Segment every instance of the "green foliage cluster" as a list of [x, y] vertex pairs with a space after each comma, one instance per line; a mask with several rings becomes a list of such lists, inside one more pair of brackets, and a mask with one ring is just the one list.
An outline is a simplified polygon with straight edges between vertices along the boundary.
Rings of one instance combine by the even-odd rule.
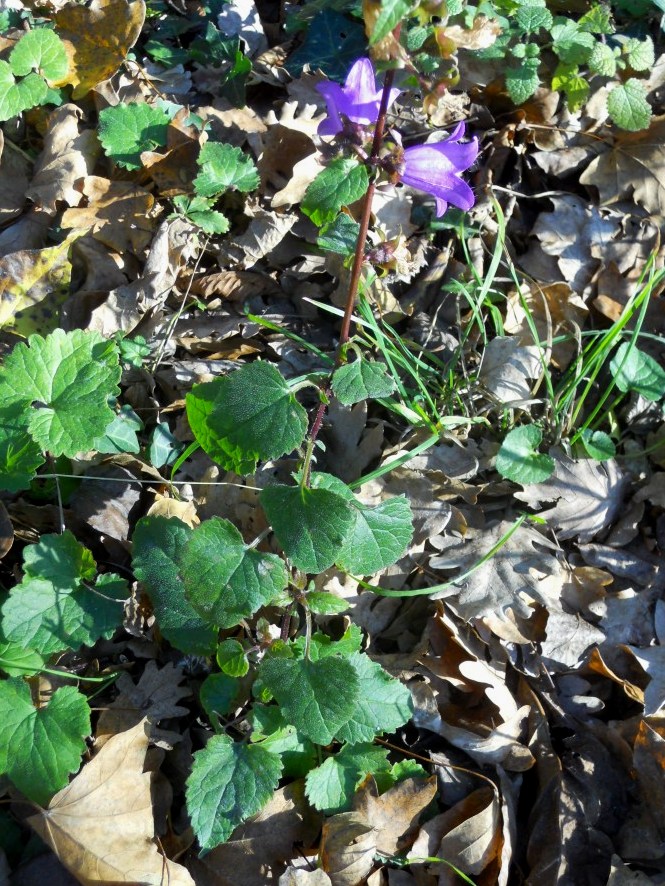
[[17, 42], [9, 54], [7, 61], [0, 59], [0, 121], [6, 121], [36, 106], [44, 104], [60, 104], [60, 94], [49, 87], [50, 81], [56, 82], [66, 74], [68, 65], [64, 45], [55, 32], [44, 28], [27, 32]]

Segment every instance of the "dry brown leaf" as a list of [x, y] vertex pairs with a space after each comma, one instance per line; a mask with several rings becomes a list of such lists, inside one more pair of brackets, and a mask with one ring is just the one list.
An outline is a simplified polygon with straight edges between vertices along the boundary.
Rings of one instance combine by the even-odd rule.
[[139, 37], [145, 17], [145, 3], [141, 0], [93, 0], [88, 6], [71, 3], [59, 10], [55, 17], [56, 30], [63, 42], [69, 59], [69, 69], [66, 76], [56, 83], [51, 83], [55, 87], [71, 84], [73, 88], [72, 99], [80, 99], [91, 89], [114, 74], [126, 58], [128, 51]]
[[4, 224], [12, 218], [20, 213], [25, 203], [25, 193], [30, 180], [31, 161], [8, 140], [5, 142], [4, 135], [0, 129], [0, 224]]
[[100, 152], [99, 142], [93, 129], [80, 130], [80, 124], [83, 113], [76, 105], [69, 103], [55, 109], [49, 117], [43, 150], [36, 162], [32, 180], [25, 195], [41, 208], [54, 215], [58, 209], [57, 202], [62, 201], [71, 206], [78, 206], [83, 196], [75, 186], [76, 181], [91, 174]]
[[143, 720], [132, 729], [112, 737], [98, 755], [85, 765], [79, 775], [65, 788], [54, 796], [47, 809], [29, 817], [27, 821], [83, 886], [126, 883], [148, 886], [194, 886], [194, 881], [185, 868], [165, 858], [155, 845], [151, 790], [151, 774], [143, 771], [148, 742]]
[[173, 498], [157, 493], [155, 497], [155, 500], [148, 510], [146, 516], [162, 516], [168, 518], [175, 517], [193, 528], [201, 523], [197, 515], [196, 506], [193, 502]]
[[72, 495], [71, 502], [79, 519], [85, 521], [103, 535], [122, 541], [126, 540], [130, 531], [129, 514], [141, 497], [141, 488], [135, 481], [135, 476], [126, 468], [117, 465], [90, 467], [86, 477]]
[[332, 886], [332, 882], [327, 874], [322, 869], [306, 870], [289, 867], [279, 879], [278, 886]]
[[579, 179], [582, 185], [597, 187], [602, 203], [610, 204], [626, 197], [631, 197], [651, 213], [665, 216], [665, 116], [654, 117], [648, 129], [636, 132], [617, 131], [611, 148], [592, 161]]
[[323, 824], [320, 853], [322, 868], [329, 876], [333, 886], [358, 886], [373, 868], [378, 835], [376, 830], [359, 812], [346, 812], [330, 816]]
[[4, 502], [0, 502], [0, 558], [3, 558], [12, 549], [14, 538], [14, 531], [13, 526]]
[[476, 15], [471, 28], [467, 29], [457, 26], [445, 26], [441, 29], [447, 40], [452, 40], [457, 48], [476, 50], [487, 49], [495, 43], [502, 30], [498, 20], [488, 18], [484, 15]]
[[[369, 775], [362, 783], [356, 792], [353, 801], [354, 810], [364, 817], [377, 830], [376, 847], [379, 852], [392, 855], [402, 851], [409, 845], [409, 834], [417, 825], [420, 814], [436, 795], [437, 791], [436, 778], [407, 778], [392, 787], [380, 796], [374, 778]], [[411, 834], [412, 839], [416, 834]]]

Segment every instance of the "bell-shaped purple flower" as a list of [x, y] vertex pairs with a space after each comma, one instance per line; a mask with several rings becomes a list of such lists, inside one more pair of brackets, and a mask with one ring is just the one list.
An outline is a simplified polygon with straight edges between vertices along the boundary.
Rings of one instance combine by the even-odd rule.
[[474, 137], [470, 142], [460, 143], [465, 133], [465, 125], [462, 121], [448, 138], [436, 143], [425, 144], [408, 148], [404, 151], [403, 162], [398, 177], [403, 183], [433, 195], [436, 200], [436, 213], [438, 217], [444, 214], [449, 203], [463, 210], [468, 210], [474, 205], [475, 197], [470, 187], [461, 177], [461, 173], [473, 164], [478, 154], [478, 140]]
[[[350, 69], [343, 87], [332, 81], [320, 82], [316, 87], [326, 100], [328, 115], [318, 126], [318, 135], [333, 136], [344, 130], [344, 117], [356, 124], [369, 125], [375, 123], [378, 117], [382, 90], [377, 88], [372, 63], [369, 58], [360, 58]], [[390, 90], [389, 106], [400, 93], [400, 89], [394, 88]]]

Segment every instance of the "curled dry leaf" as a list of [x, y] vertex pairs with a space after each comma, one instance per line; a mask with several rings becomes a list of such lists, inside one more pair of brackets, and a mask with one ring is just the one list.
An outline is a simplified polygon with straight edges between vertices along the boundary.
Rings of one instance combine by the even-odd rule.
[[360, 812], [346, 812], [331, 816], [324, 823], [322, 833], [320, 855], [323, 869], [329, 876], [333, 886], [356, 886], [368, 875], [374, 864], [374, 858], [377, 846], [377, 831]]
[[54, 796], [48, 808], [28, 818], [27, 822], [51, 848], [59, 859], [83, 886], [101, 886], [124, 883], [158, 886], [166, 882], [173, 886], [194, 886], [194, 881], [186, 869], [164, 857], [155, 843], [151, 790], [151, 774], [143, 771], [148, 744], [144, 726], [144, 720], [132, 729], [112, 737], [95, 758], [86, 764], [79, 775], [65, 788]]
[[403, 850], [415, 836], [414, 830], [423, 811], [435, 797], [437, 792], [436, 778], [408, 778], [398, 783], [379, 796], [376, 782], [372, 776], [367, 776], [355, 794], [353, 803], [354, 809], [377, 829], [376, 847], [379, 852], [389, 855], [394, 855]]

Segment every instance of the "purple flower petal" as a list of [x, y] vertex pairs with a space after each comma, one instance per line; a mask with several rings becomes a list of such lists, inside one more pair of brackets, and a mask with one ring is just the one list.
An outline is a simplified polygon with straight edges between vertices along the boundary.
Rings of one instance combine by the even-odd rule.
[[436, 211], [438, 217], [444, 213], [449, 202], [463, 210], [468, 210], [474, 205], [475, 197], [470, 187], [461, 177], [461, 173], [472, 165], [478, 155], [478, 143], [476, 138], [467, 143], [459, 143], [459, 139], [464, 135], [465, 127], [464, 123], [460, 123], [446, 140], [436, 143], [417, 146], [406, 149], [404, 153], [404, 166], [400, 176], [401, 182], [433, 195], [436, 199]]
[[[325, 98], [329, 116], [320, 123], [318, 130], [319, 135], [335, 135], [343, 129], [342, 115], [356, 124], [370, 125], [377, 121], [382, 90], [377, 88], [372, 64], [370, 58], [362, 58], [354, 63], [347, 76], [344, 87], [332, 82], [324, 82], [317, 84], [316, 88]], [[388, 104], [392, 103], [400, 93], [400, 89], [391, 89]]]

